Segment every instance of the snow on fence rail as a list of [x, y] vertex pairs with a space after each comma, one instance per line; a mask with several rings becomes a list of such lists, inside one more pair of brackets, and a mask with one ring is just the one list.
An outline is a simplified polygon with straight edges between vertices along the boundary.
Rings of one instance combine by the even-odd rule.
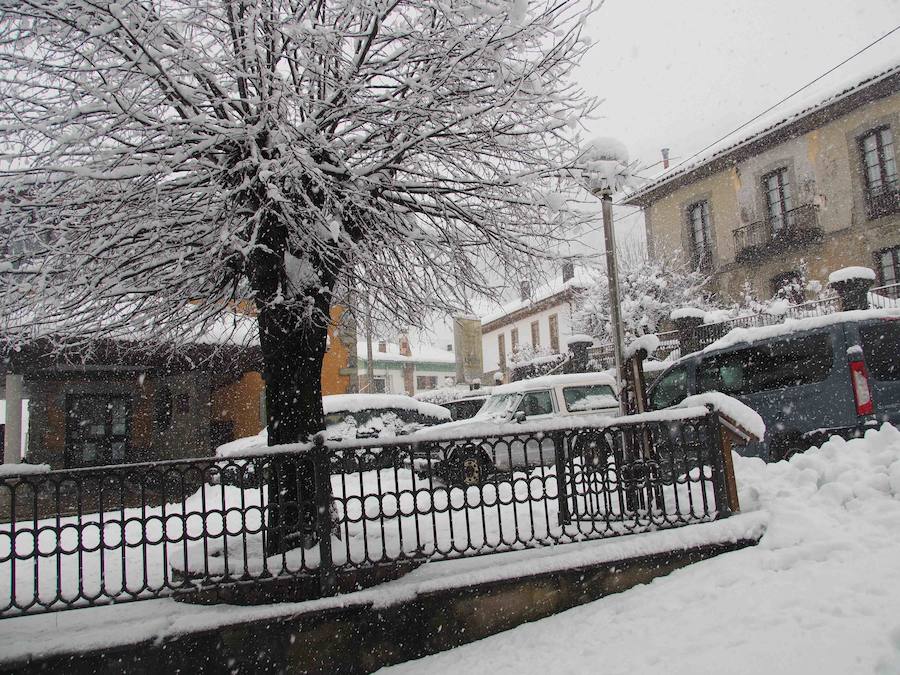
[[[495, 435], [448, 439], [439, 434], [380, 447], [315, 446], [311, 452], [283, 452], [245, 458], [184, 460], [5, 476], [0, 481], [0, 613], [3, 617], [164, 596], [197, 588], [221, 592], [231, 587], [282, 578], [307, 579], [323, 594], [334, 591], [334, 575], [392, 565], [404, 560], [439, 560], [643, 532], [707, 521], [729, 515], [719, 415], [697, 406], [681, 411], [573, 425], [541, 428], [528, 422]], [[319, 508], [319, 545], [269, 556], [269, 476], [283, 475], [287, 465], [314, 462], [320, 502], [330, 484], [332, 508]], [[291, 511], [276, 502], [276, 514]]]

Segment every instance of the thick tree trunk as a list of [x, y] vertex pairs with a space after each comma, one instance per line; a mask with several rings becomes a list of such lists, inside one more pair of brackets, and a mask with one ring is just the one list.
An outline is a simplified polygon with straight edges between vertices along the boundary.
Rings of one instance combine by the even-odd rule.
[[[321, 366], [326, 347], [328, 304], [311, 315], [308, 307], [276, 305], [261, 309], [259, 317], [261, 347], [265, 364], [264, 372], [269, 445], [308, 441], [318, 432], [325, 429], [321, 389]], [[290, 453], [276, 458], [270, 471], [269, 494], [268, 553], [273, 554], [301, 546], [309, 548], [316, 543], [316, 516], [315, 489], [316, 473], [312, 455]], [[318, 479], [326, 482], [330, 497], [330, 482], [326, 468], [322, 467], [325, 474]]]

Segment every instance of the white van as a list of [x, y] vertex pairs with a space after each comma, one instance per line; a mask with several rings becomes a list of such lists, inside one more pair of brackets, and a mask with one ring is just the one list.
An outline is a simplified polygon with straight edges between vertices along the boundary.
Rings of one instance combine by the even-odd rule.
[[552, 464], [556, 458], [551, 438], [520, 440], [508, 435], [510, 422], [536, 422], [570, 416], [605, 414], [615, 416], [619, 414], [619, 404], [615, 392], [615, 380], [605, 373], [572, 374], [550, 375], [494, 387], [490, 396], [476, 415], [468, 419], [437, 425], [416, 434], [428, 439], [478, 437], [478, 441], [461, 441], [448, 451], [446, 442], [431, 450], [432, 463], [436, 466], [433, 474], [452, 483], [477, 484], [488, 474]]

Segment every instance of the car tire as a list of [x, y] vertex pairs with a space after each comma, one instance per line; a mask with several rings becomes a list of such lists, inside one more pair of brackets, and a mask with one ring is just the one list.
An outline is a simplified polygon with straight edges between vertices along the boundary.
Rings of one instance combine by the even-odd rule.
[[447, 463], [446, 476], [450, 485], [464, 488], [483, 484], [496, 471], [493, 463], [483, 449], [474, 445], [470, 444], [454, 451]]

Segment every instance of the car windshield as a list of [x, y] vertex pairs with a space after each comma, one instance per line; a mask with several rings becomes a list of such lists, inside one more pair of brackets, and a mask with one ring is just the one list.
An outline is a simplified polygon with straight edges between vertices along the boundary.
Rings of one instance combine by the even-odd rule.
[[504, 415], [514, 409], [521, 397], [520, 393], [510, 393], [508, 394], [499, 394], [490, 396], [486, 401], [478, 413], [479, 416], [486, 415]]

